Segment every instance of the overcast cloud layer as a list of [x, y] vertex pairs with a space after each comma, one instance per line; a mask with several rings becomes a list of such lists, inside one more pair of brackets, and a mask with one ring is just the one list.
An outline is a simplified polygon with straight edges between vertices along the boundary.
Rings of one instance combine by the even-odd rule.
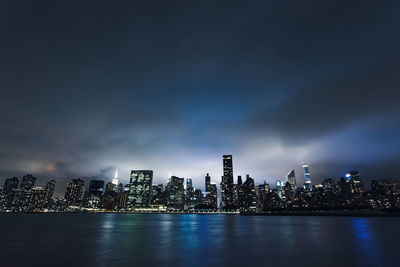
[[174, 175], [193, 178], [195, 186], [202, 188], [207, 171], [218, 184], [222, 174], [222, 154], [233, 154], [235, 176], [249, 174], [259, 183], [282, 179], [292, 167], [297, 171], [298, 183], [302, 184], [301, 163], [309, 163], [314, 183], [330, 176], [337, 179], [350, 169], [358, 169], [366, 180], [385, 177], [399, 178], [400, 170], [400, 29], [400, 1], [264, 1], [248, 3], [244, 1], [148, 1], [137, 3], [128, 1], [0, 1], [0, 172], [1, 178], [31, 172], [40, 178], [39, 184], [55, 177], [63, 187], [68, 179], [79, 176], [111, 179], [115, 168], [119, 167], [122, 181], [127, 183], [130, 169], [153, 169], [156, 183], [166, 183], [169, 171]]

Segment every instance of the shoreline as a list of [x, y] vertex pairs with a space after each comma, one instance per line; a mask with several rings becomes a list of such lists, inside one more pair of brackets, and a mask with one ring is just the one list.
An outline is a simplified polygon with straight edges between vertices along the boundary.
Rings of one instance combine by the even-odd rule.
[[400, 217], [400, 212], [392, 212], [394, 213], [377, 211], [371, 212], [350, 212], [346, 211], [322, 212], [311, 212], [291, 211], [285, 212], [241, 212], [240, 215], [243, 216], [320, 216], [324, 217], [328, 216], [333, 217]]
[[269, 212], [146, 212], [124, 211], [67, 211], [63, 212], [49, 211], [27, 212], [12, 212], [0, 211], [0, 214], [111, 214], [160, 214], [183, 215], [193, 214], [200, 215], [229, 215], [252, 216], [302, 216], [339, 217], [400, 217], [400, 212], [381, 212], [377, 211], [371, 212], [351, 212], [345, 211], [323, 212], [307, 212], [297, 211], [275, 212], [277, 211]]

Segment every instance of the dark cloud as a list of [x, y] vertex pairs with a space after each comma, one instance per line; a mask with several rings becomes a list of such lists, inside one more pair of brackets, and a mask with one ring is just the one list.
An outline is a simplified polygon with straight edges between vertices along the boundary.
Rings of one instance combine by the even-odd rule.
[[255, 115], [251, 127], [256, 128], [258, 126], [266, 131], [271, 131], [281, 136], [290, 142], [305, 139], [310, 139], [317, 138], [322, 135], [331, 133], [338, 129], [345, 128], [352, 124], [361, 120], [367, 120], [379, 117], [384, 117], [388, 114], [400, 114], [399, 107], [400, 92], [399, 88], [400, 82], [398, 62], [387, 65], [380, 66], [377, 70], [338, 79], [332, 79], [318, 85], [298, 91], [274, 108], [265, 110], [262, 115]]

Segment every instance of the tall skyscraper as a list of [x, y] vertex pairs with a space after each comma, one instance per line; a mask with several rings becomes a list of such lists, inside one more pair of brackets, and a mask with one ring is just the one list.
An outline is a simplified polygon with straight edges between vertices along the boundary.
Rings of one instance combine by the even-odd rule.
[[36, 177], [33, 177], [32, 174], [28, 174], [24, 176], [23, 176], [22, 180], [20, 184], [20, 189], [25, 190], [29, 190], [33, 188], [35, 184], [36, 180]]
[[96, 209], [101, 207], [102, 197], [103, 197], [104, 185], [104, 180], [91, 180], [90, 183], [87, 197], [86, 202], [86, 206], [89, 208], [94, 208]]
[[46, 185], [45, 190], [45, 200], [46, 204], [52, 199], [55, 188], [56, 182], [55, 180], [53, 180], [49, 181]]
[[128, 208], [132, 208], [136, 205], [147, 205], [151, 204], [152, 191], [153, 171], [151, 170], [132, 170], [131, 173], [129, 187], [128, 204], [127, 202]]
[[208, 195], [208, 200], [207, 202], [210, 208], [215, 209], [219, 208], [218, 207], [217, 187], [217, 186], [215, 182], [210, 182], [210, 190]]
[[17, 177], [13, 177], [6, 179], [4, 184], [3, 191], [7, 194], [11, 193], [13, 190], [18, 188], [19, 181]]
[[235, 208], [234, 202], [233, 187], [233, 168], [232, 155], [223, 155], [223, 171], [224, 175], [222, 176], [221, 187], [220, 186], [221, 192], [221, 209], [231, 209]]
[[65, 195], [65, 199], [68, 205], [70, 205], [79, 206], [81, 203], [84, 190], [85, 181], [79, 178], [75, 179], [72, 179], [67, 186]]
[[238, 176], [237, 191], [237, 199], [238, 205], [237, 203], [238, 208], [244, 208], [246, 206], [245, 199], [245, 194], [243, 185], [242, 178], [241, 176]]
[[278, 180], [276, 182], [276, 187], [278, 196], [281, 198], [283, 197], [283, 186], [284, 186], [282, 181]]
[[223, 155], [223, 166], [224, 176], [226, 179], [228, 183], [233, 184], [233, 164], [232, 155]]
[[115, 189], [116, 191], [119, 183], [118, 178], [118, 169], [116, 169], [115, 175], [112, 181], [113, 182], [111, 183], [115, 185]]
[[46, 198], [46, 191], [41, 187], [33, 187], [29, 195], [29, 201], [26, 206], [28, 211], [42, 211], [47, 201]]
[[248, 175], [246, 175], [246, 180], [243, 184], [243, 188], [245, 197], [245, 208], [249, 210], [256, 210], [257, 206], [257, 202], [255, 186], [254, 179], [252, 178]]
[[173, 209], [183, 210], [184, 208], [184, 178], [180, 178], [175, 176], [171, 176], [168, 182], [166, 192], [167, 190], [167, 202], [168, 208]]
[[5, 206], [7, 209], [11, 209], [13, 205], [13, 202], [15, 194], [14, 190], [17, 190], [19, 183], [19, 181], [17, 177], [13, 177], [6, 179], [4, 184], [3, 191], [5, 195]]
[[265, 206], [265, 200], [267, 199], [267, 195], [269, 194], [270, 189], [269, 184], [266, 183], [266, 181], [264, 181], [264, 184], [261, 184], [256, 187], [257, 201], [257, 203], [258, 209], [263, 210]]
[[192, 179], [188, 178], [186, 180], [186, 188], [187, 190], [191, 188], [193, 188], [192, 181]]
[[211, 183], [211, 178], [208, 173], [207, 174], [205, 177], [205, 181], [206, 195], [205, 199], [206, 203], [205, 203], [208, 208], [213, 209], [217, 209], [218, 207], [217, 192], [217, 188], [216, 183], [212, 182]]
[[304, 178], [305, 182], [304, 185], [304, 189], [309, 191], [312, 190], [312, 186], [310, 176], [309, 166], [307, 164], [303, 164], [303, 166], [302, 166], [304, 170]]
[[358, 171], [350, 171], [346, 176], [347, 180], [350, 184], [350, 189], [351, 187], [352, 194], [360, 196], [364, 191], [364, 185], [361, 179], [360, 174]]
[[208, 189], [210, 185], [211, 180], [211, 176], [210, 178], [209, 173], [207, 173], [207, 175], [205, 177], [205, 188], [206, 192], [210, 191]]
[[164, 188], [163, 184], [159, 184], [157, 185], [153, 184], [152, 187], [152, 204], [161, 205], [166, 205], [166, 200], [165, 195]]
[[194, 209], [198, 204], [197, 198], [196, 198], [195, 194], [195, 190], [192, 185], [192, 179], [188, 178], [186, 180], [186, 196], [185, 194], [186, 199], [186, 203], [188, 208], [190, 209]]
[[292, 191], [296, 191], [297, 187], [295, 173], [294, 169], [293, 169], [288, 173], [287, 178], [287, 183], [288, 181], [291, 187]]
[[120, 196], [118, 190], [118, 185], [113, 184], [112, 182], [108, 182], [105, 187], [105, 189], [104, 193], [102, 197], [102, 203], [101, 205], [103, 209], [110, 210], [115, 210], [118, 206], [118, 201]]

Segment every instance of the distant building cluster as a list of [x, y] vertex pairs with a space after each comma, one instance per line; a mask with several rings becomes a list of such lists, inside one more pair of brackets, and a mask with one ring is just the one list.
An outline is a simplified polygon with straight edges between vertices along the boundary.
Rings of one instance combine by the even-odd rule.
[[169, 177], [167, 185], [159, 184], [153, 184], [153, 170], [132, 170], [128, 184], [124, 185], [119, 182], [117, 170], [113, 180], [105, 184], [105, 180], [91, 180], [86, 188], [84, 180], [80, 178], [72, 179], [66, 187], [64, 198], [57, 198], [53, 196], [56, 184], [56, 180], [49, 181], [44, 188], [35, 186], [37, 178], [29, 174], [25, 175], [21, 181], [16, 177], [6, 179], [4, 185], [0, 190], [0, 211], [17, 212], [30, 212], [53, 211], [57, 212], [72, 211], [112, 211], [145, 212], [226, 212], [250, 211], [259, 212], [282, 211], [297, 211], [346, 210], [360, 209], [391, 210], [400, 210], [400, 187], [397, 181], [390, 179], [372, 180], [370, 190], [366, 190], [358, 171], [350, 171], [337, 182], [330, 178], [326, 179], [320, 184], [312, 184], [309, 166], [305, 163], [302, 167], [304, 171], [304, 182], [302, 186], [298, 186], [295, 171], [291, 170], [283, 181], [278, 180], [274, 188], [266, 183], [256, 185], [254, 179], [247, 175], [243, 182], [241, 175], [237, 177], [237, 183], [234, 183], [232, 155], [223, 155], [223, 175], [220, 183], [219, 198], [217, 184], [212, 181], [208, 173], [205, 177], [205, 191], [193, 187], [192, 179], [186, 179], [174, 176]]

